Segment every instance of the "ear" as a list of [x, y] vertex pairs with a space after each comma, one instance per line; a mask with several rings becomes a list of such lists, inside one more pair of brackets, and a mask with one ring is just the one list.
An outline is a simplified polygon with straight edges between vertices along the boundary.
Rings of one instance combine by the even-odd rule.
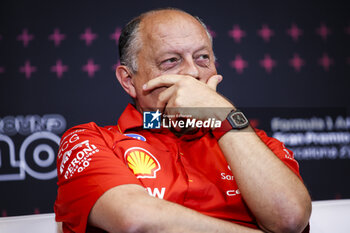
[[132, 73], [127, 66], [121, 65], [116, 68], [116, 76], [119, 82], [123, 88], [132, 98], [136, 98], [136, 92], [134, 84], [132, 80]]

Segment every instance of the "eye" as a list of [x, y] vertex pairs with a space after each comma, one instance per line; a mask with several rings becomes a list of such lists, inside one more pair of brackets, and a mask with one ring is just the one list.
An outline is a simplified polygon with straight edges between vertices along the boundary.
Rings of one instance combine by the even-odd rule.
[[171, 57], [171, 58], [166, 59], [161, 62], [160, 67], [162, 70], [166, 70], [170, 69], [174, 67], [180, 62], [180, 58], [175, 57]]
[[178, 61], [178, 58], [174, 57], [167, 59], [161, 63], [165, 64], [164, 63], [166, 64], [167, 63], [174, 63]]
[[207, 54], [203, 54], [198, 57], [201, 59], [209, 59], [209, 55]]
[[196, 59], [196, 63], [201, 66], [209, 66], [210, 58], [208, 54], [203, 54], [199, 55]]

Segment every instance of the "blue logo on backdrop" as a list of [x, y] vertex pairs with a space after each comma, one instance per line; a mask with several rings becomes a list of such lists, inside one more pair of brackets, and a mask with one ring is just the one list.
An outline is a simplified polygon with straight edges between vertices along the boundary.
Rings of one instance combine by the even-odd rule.
[[132, 133], [128, 134], [123, 134], [126, 136], [134, 138], [142, 141], [146, 141], [146, 138], [141, 135], [137, 134], [133, 134]]
[[146, 129], [159, 129], [161, 124], [161, 117], [160, 119], [161, 114], [158, 109], [157, 111], [147, 112], [143, 112], [143, 128]]

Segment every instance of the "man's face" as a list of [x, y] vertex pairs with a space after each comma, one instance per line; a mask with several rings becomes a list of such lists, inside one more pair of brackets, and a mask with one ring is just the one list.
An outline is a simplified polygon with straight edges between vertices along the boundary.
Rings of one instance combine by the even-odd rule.
[[210, 40], [207, 35], [205, 30], [197, 20], [186, 14], [175, 11], [161, 11], [149, 16], [142, 20], [140, 27], [140, 34], [142, 42], [142, 46], [138, 56], [138, 71], [132, 77], [136, 92], [136, 101], [138, 109], [142, 111], [156, 107], [165, 107], [163, 106], [155, 106], [159, 93], [168, 87], [161, 87], [149, 92], [144, 92], [141, 87], [150, 80], [155, 78], [164, 74], [175, 74], [191, 76], [200, 81], [206, 83], [209, 78], [217, 73], [215, 66], [214, 56]]

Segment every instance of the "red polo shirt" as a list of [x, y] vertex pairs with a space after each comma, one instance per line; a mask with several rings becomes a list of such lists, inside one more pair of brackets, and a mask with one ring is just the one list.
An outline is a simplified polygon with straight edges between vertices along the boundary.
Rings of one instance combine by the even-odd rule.
[[[64, 232], [103, 232], [86, 225], [90, 210], [99, 197], [110, 188], [124, 184], [137, 184], [143, 186], [150, 195], [183, 205], [206, 215], [234, 222], [240, 224], [256, 228], [257, 224], [255, 219], [244, 202], [234, 177], [221, 151], [215, 138], [209, 133], [198, 132], [192, 135], [177, 137], [167, 129], [149, 130], [141, 128], [143, 121], [142, 116], [130, 103], [118, 121], [118, 126], [99, 127], [94, 122], [74, 127], [67, 131], [62, 137], [57, 161], [58, 183], [58, 192], [55, 204], [56, 221], [63, 222]], [[299, 178], [298, 164], [293, 157], [293, 153], [277, 140], [269, 137], [262, 131], [258, 130], [257, 133], [261, 139]]]

